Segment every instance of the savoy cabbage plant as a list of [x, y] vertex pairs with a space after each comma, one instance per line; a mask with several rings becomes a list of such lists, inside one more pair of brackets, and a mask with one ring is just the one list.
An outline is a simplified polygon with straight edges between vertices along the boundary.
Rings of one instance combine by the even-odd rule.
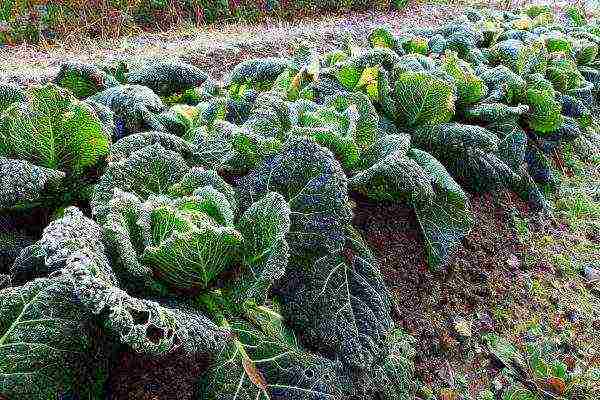
[[88, 178], [91, 172], [102, 164], [108, 152], [111, 139], [103, 128], [102, 122], [90, 106], [75, 99], [71, 93], [52, 84], [42, 86], [32, 87], [21, 97], [6, 108], [0, 115], [0, 160], [3, 173], [2, 178], [7, 184], [3, 185], [2, 208], [29, 208], [37, 206], [52, 207], [86, 195], [87, 188], [91, 182]]
[[544, 193], [550, 189], [565, 143], [583, 144], [594, 126], [593, 111], [600, 86], [599, 29], [570, 11], [571, 22], [564, 25], [547, 9], [538, 6], [519, 14], [472, 9], [460, 18], [436, 28], [395, 30], [379, 26], [367, 37], [367, 48], [348, 40], [339, 48], [320, 54], [304, 43], [289, 57], [247, 59], [234, 67], [222, 82], [210, 78], [201, 68], [178, 61], [158, 61], [109, 67], [70, 62], [63, 64], [52, 84], [27, 88], [0, 82], [0, 399], [104, 398], [117, 351], [126, 351], [134, 358], [157, 361], [176, 355], [202, 355], [208, 365], [196, 381], [196, 398], [206, 399], [402, 400], [414, 397], [413, 340], [395, 325], [394, 297], [380, 271], [380, 262], [353, 222], [354, 210], [365, 202], [398, 203], [413, 208], [430, 268], [443, 272], [474, 223], [468, 203], [472, 193], [509, 190], [547, 214], [552, 212]]

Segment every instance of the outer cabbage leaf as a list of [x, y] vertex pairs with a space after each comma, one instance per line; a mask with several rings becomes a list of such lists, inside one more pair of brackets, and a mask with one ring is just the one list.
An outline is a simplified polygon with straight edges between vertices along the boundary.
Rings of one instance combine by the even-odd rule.
[[24, 229], [15, 228], [14, 226], [10, 226], [10, 218], [2, 218], [1, 222], [2, 226], [0, 230], [0, 276], [0, 288], [8, 287], [11, 283], [11, 276], [9, 275], [9, 271], [17, 257], [21, 254], [22, 250], [27, 248], [36, 242], [37, 238], [36, 236]]
[[446, 36], [447, 42], [447, 49], [454, 51], [458, 53], [459, 57], [464, 57], [471, 49], [475, 48], [478, 37], [482, 34], [474, 31], [468, 27], [462, 27]]
[[414, 377], [414, 367], [412, 361], [415, 354], [413, 347], [414, 338], [411, 336], [402, 332], [397, 328], [387, 336], [386, 341], [385, 348], [388, 349], [388, 354], [384, 356], [368, 370], [358, 376], [354, 376], [354, 385], [356, 389], [356, 396], [359, 398], [376, 398], [384, 400], [407, 400], [412, 399], [415, 392]]
[[14, 84], [2, 82], [0, 82], [0, 114], [7, 108], [14, 103], [22, 102], [26, 100], [26, 94], [24, 90], [20, 87]]
[[48, 192], [54, 192], [59, 188], [66, 176], [64, 172], [59, 171], [34, 165], [26, 161], [11, 159], [0, 157], [0, 209], [18, 207], [28, 207], [34, 204], [38, 204], [43, 203], [44, 194]]
[[74, 264], [70, 266], [69, 276], [79, 300], [92, 315], [99, 316], [102, 327], [117, 341], [126, 345], [135, 353], [153, 357], [166, 356], [181, 349], [185, 354], [209, 354], [219, 351], [226, 342], [228, 334], [224, 329], [219, 328], [207, 318], [195, 311], [187, 304], [175, 302], [159, 302], [133, 297], [115, 285], [109, 275], [98, 273], [84, 263], [75, 260]]
[[194, 129], [199, 118], [199, 111], [196, 107], [183, 104], [175, 104], [168, 110], [156, 116], [156, 117], [160, 124], [164, 127], [165, 131], [180, 137], [185, 137], [190, 130]]
[[415, 54], [413, 53], [425, 55], [429, 54], [429, 49], [428, 42], [427, 38], [420, 36], [415, 36], [403, 41], [402, 42], [402, 48], [406, 53], [411, 54]]
[[382, 354], [386, 354], [385, 341], [387, 336], [393, 328], [393, 322], [390, 316], [390, 298], [374, 258], [366, 246], [355, 233], [349, 233], [342, 249], [316, 258], [298, 257], [291, 260], [287, 271], [276, 292], [283, 300], [283, 309], [293, 327], [303, 333], [303, 338], [309, 346], [330, 354], [339, 359], [351, 368], [367, 371]]
[[494, 154], [498, 151], [499, 139], [494, 133], [484, 128], [478, 126], [449, 123], [431, 127], [423, 127], [416, 130], [412, 133], [413, 145], [417, 148], [428, 152], [441, 162], [456, 180], [473, 190], [480, 192], [508, 187], [516, 177], [514, 171]]
[[572, 96], [566, 95], [562, 95], [558, 97], [562, 107], [562, 114], [566, 117], [570, 117], [576, 119], [579, 124], [581, 128], [585, 128], [589, 126], [593, 123], [593, 118], [590, 109], [580, 100]]
[[496, 155], [504, 162], [515, 172], [516, 176], [510, 183], [509, 188], [519, 195], [523, 200], [528, 201], [531, 205], [537, 209], [547, 211], [551, 210], [551, 206], [529, 173], [525, 163], [528, 139], [526, 134], [516, 122], [505, 121], [505, 131], [506, 135], [499, 145]]
[[551, 154], [559, 145], [571, 142], [583, 135], [578, 123], [572, 118], [568, 117], [564, 117], [563, 122], [557, 129], [542, 136], [534, 137], [531, 140], [536, 143], [537, 147], [546, 154]]
[[[326, 123], [325, 126], [321, 126], [312, 127], [306, 126], [294, 128], [291, 132], [292, 136], [303, 137], [309, 137], [317, 143], [333, 152], [342, 165], [347, 170], [351, 170], [356, 167], [360, 160], [360, 152], [356, 144], [351, 137], [341, 134], [336, 127], [328, 126]], [[342, 121], [348, 124], [348, 114], [342, 114], [335, 112], [327, 112], [334, 117], [336, 121]], [[317, 120], [313, 123], [320, 125], [324, 121]]]
[[286, 201], [280, 194], [272, 192], [267, 194], [245, 211], [237, 225], [239, 231], [244, 239], [241, 250], [243, 274], [233, 285], [235, 298], [240, 303], [251, 300], [258, 304], [265, 304], [272, 284], [284, 275], [289, 257], [289, 246], [286, 240], [286, 236], [290, 229], [290, 210]]
[[392, 71], [394, 76], [399, 75], [405, 72], [409, 72], [430, 71], [434, 70], [436, 66], [432, 58], [419, 54], [408, 54], [399, 58], [397, 63], [393, 67]]
[[235, 91], [237, 92], [242, 85], [253, 88], [260, 91], [265, 91], [270, 89], [278, 76], [287, 68], [291, 66], [289, 61], [283, 58], [276, 58], [271, 57], [267, 58], [258, 58], [244, 61], [235, 66], [231, 73], [226, 80], [226, 84]]
[[[153, 301], [134, 298], [117, 287], [117, 280], [105, 255], [100, 228], [95, 222], [83, 216], [80, 210], [71, 207], [66, 209], [63, 217], [53, 222], [45, 231], [41, 240], [32, 246], [38, 249], [37, 256], [45, 266], [36, 273], [50, 273], [49, 278], [40, 278], [21, 286], [4, 289], [0, 293], [0, 394], [13, 398], [46, 399], [67, 394], [84, 397], [101, 398], [106, 368], [105, 362], [111, 357], [109, 342], [115, 340], [130, 347], [132, 351], [148, 356], [161, 356], [179, 350], [189, 353], [207, 353], [220, 350], [228, 334], [202, 316], [180, 304], [167, 307]], [[111, 334], [104, 336], [99, 333], [100, 328]]]
[[447, 41], [446, 40], [442, 35], [438, 34], [436, 34], [429, 39], [428, 45], [431, 52], [431, 53], [439, 55], [443, 54], [446, 49], [447, 45]]
[[233, 137], [231, 143], [234, 153], [228, 160], [226, 165], [230, 170], [246, 172], [255, 166], [264, 159], [277, 153], [282, 147], [281, 141], [272, 137], [265, 137], [259, 134], [253, 132], [247, 129], [236, 129]]
[[92, 96], [88, 99], [110, 108], [114, 112], [117, 128], [117, 137], [120, 138], [135, 133], [151, 130], [164, 131], [164, 127], [156, 117], [156, 114], [164, 111], [165, 107], [160, 97], [147, 87], [139, 85], [119, 85], [107, 89]]
[[193, 151], [193, 158], [194, 164], [199, 165], [205, 168], [218, 169], [222, 168], [235, 154], [233, 147], [233, 139], [241, 128], [226, 121], [216, 120], [210, 128], [203, 126], [190, 132], [190, 136], [189, 140], [195, 147]]
[[435, 269], [446, 263], [455, 249], [470, 231], [474, 223], [469, 210], [469, 204], [467, 195], [448, 173], [444, 166], [428, 153], [413, 148], [409, 155], [423, 170], [431, 180], [431, 185], [435, 194], [430, 198], [417, 198], [414, 202], [416, 214], [424, 235], [427, 248], [429, 267]]
[[[367, 151], [366, 158], [373, 161], [372, 165], [364, 164], [365, 169], [359, 172], [349, 180], [349, 187], [369, 197], [382, 201], [391, 201], [404, 200], [412, 203], [419, 198], [429, 199], [434, 196], [429, 177], [417, 163], [407, 157], [405, 149], [392, 151], [383, 157], [377, 158], [374, 152], [379, 152], [384, 143], [375, 145], [373, 150]], [[388, 136], [381, 140], [387, 143], [392, 139]]]
[[361, 152], [372, 145], [377, 138], [378, 133], [379, 117], [369, 98], [364, 93], [356, 92], [351, 94], [328, 97], [325, 107], [315, 105], [314, 110], [298, 110], [298, 122], [300, 126], [292, 129], [292, 135], [312, 137], [319, 144], [331, 150], [338, 158], [347, 171], [357, 167]]
[[275, 91], [283, 94], [286, 99], [290, 101], [294, 101], [300, 98], [311, 100], [315, 100], [314, 88], [312, 84], [318, 78], [320, 71], [320, 66], [318, 60], [315, 59], [311, 64], [304, 66], [299, 70], [289, 68], [279, 75], [273, 85], [272, 91]]
[[62, 64], [60, 69], [57, 75], [54, 79], [54, 83], [60, 86], [68, 89], [78, 98], [85, 98], [111, 87], [120, 84], [114, 77], [94, 65], [78, 62], [67, 62]]
[[339, 361], [333, 361], [318, 355], [306, 352], [300, 345], [294, 336], [283, 324], [283, 318], [276, 310], [262, 307], [246, 312], [246, 319], [223, 320], [223, 325], [233, 332], [236, 338], [217, 355], [215, 363], [199, 383], [198, 389], [204, 399], [238, 399], [242, 400], [271, 399], [275, 398], [284, 400], [317, 400], [321, 399], [342, 400], [352, 393], [352, 384]]
[[114, 141], [118, 140], [118, 135], [117, 126], [115, 123], [114, 113], [107, 107], [94, 101], [88, 100], [83, 101], [89, 105], [103, 125], [104, 130], [109, 138], [110, 137]]
[[561, 105], [556, 101], [552, 92], [538, 90], [534, 88], [527, 89], [527, 103], [530, 107], [530, 113], [527, 118], [529, 126], [535, 131], [541, 134], [545, 134], [555, 130], [560, 126], [563, 120], [563, 117], [561, 113], [562, 109]]
[[198, 68], [192, 65], [181, 62], [154, 62], [145, 65], [139, 69], [131, 71], [125, 74], [127, 82], [131, 84], [145, 86], [151, 89], [157, 94], [161, 96], [167, 96], [200, 86], [208, 79], [208, 75]]
[[108, 260], [105, 255], [105, 250], [103, 242], [103, 235], [101, 227], [92, 220], [84, 216], [80, 210], [74, 207], [68, 207], [62, 217], [50, 223], [44, 230], [42, 236], [39, 240], [22, 251], [15, 261], [10, 270], [13, 284], [21, 284], [36, 278], [45, 277], [66, 267], [65, 263], [73, 253], [85, 248], [91, 250], [94, 255], [94, 259], [108, 271], [110, 267]]
[[351, 178], [349, 182], [350, 188], [358, 191], [369, 197], [379, 200], [390, 201], [404, 200], [413, 205], [426, 241], [430, 268], [435, 269], [446, 263], [454, 248], [470, 230], [473, 222], [468, 209], [468, 201], [466, 195], [441, 164], [430, 155], [414, 148], [408, 153], [408, 146], [400, 136], [389, 135], [383, 138], [371, 149], [367, 152], [367, 158], [373, 165], [364, 164], [365, 169]]
[[585, 25], [587, 21], [587, 17], [586, 16], [585, 11], [582, 6], [578, 5], [572, 4], [565, 7], [564, 12], [567, 18], [569, 23], [573, 26], [577, 27]]
[[456, 53], [448, 52], [443, 59], [443, 69], [454, 78], [458, 93], [458, 97], [457, 102], [462, 105], [467, 105], [476, 103], [487, 95], [487, 88], [485, 84], [480, 78], [476, 76], [470, 65], [458, 59]]
[[79, 303], [84, 305], [89, 313], [98, 316], [103, 327], [122, 343], [127, 345], [135, 352], [153, 356], [163, 355], [181, 348], [187, 353], [207, 353], [219, 347], [226, 335], [205, 317], [193, 311], [183, 303], [175, 303], [168, 305], [149, 300], [134, 298], [117, 286], [118, 280], [113, 271], [105, 252], [102, 228], [89, 218], [85, 217], [79, 209], [72, 207], [66, 209], [63, 217], [53, 222], [45, 231], [41, 240], [35, 244], [44, 258], [46, 272], [61, 271], [69, 276]]
[[599, 48], [598, 44], [591, 41], [585, 40], [581, 40], [576, 43], [575, 49], [575, 57], [578, 65], [588, 65], [592, 63], [597, 57], [599, 52]]
[[527, 75], [533, 73], [544, 73], [546, 69], [548, 56], [546, 48], [543, 42], [537, 41], [530, 44], [524, 44], [521, 40], [509, 39], [498, 43], [491, 48], [491, 61], [493, 65], [503, 65], [509, 68], [514, 72], [520, 75]]
[[482, 123], [490, 123], [501, 122], [507, 120], [517, 120], [527, 113], [529, 109], [528, 105], [523, 105], [512, 107], [502, 103], [481, 103], [463, 110], [465, 120], [469, 122]]
[[525, 80], [517, 74], [512, 71], [507, 67], [503, 65], [499, 65], [499, 66], [483, 71], [480, 76], [490, 89], [489, 95], [486, 99], [486, 101], [493, 102], [502, 102], [513, 105], [519, 103], [524, 96], [526, 90], [527, 84]]
[[100, 121], [88, 105], [78, 101], [63, 89], [49, 84], [45, 86], [31, 88], [27, 93], [27, 102], [16, 103], [6, 109], [0, 118], [0, 156], [25, 160], [42, 167], [63, 171], [72, 174], [80, 174], [97, 164], [108, 152], [110, 139], [106, 134]]
[[450, 121], [454, 114], [455, 104], [455, 99], [453, 86], [442, 80], [423, 72], [406, 72], [401, 74], [395, 84], [394, 93], [398, 113], [397, 118], [398, 122], [409, 127], [414, 127], [424, 125], [434, 125]]
[[259, 94], [256, 99], [247, 121], [243, 125], [256, 134], [265, 137], [272, 137], [281, 140], [285, 139], [287, 133], [292, 125], [292, 110], [287, 101], [276, 93], [267, 92]]
[[371, 49], [365, 50], [336, 65], [332, 72], [337, 84], [342, 87], [337, 88], [334, 86], [331, 94], [347, 91], [354, 91], [358, 89], [365, 90], [371, 98], [375, 98], [377, 89], [375, 85], [369, 84], [374, 82], [375, 75], [379, 74], [383, 71], [390, 71], [398, 63], [400, 59], [394, 51], [388, 48], [382, 47], [376, 47]]
[[82, 397], [102, 397], [102, 378], [106, 376], [106, 356], [99, 352], [96, 346], [95, 328], [77, 297], [71, 282], [64, 275], [53, 278], [37, 279], [22, 286], [10, 287], [0, 291], [0, 395], [12, 399], [44, 400], [75, 394]]
[[549, 52], [560, 52], [571, 53], [573, 46], [573, 40], [568, 36], [560, 32], [551, 32], [551, 34], [547, 35], [545, 39], [546, 46]]
[[291, 228], [287, 238], [293, 250], [306, 249], [312, 250], [327, 249], [333, 250], [340, 247], [344, 240], [344, 229], [352, 216], [347, 197], [347, 180], [341, 167], [330, 152], [308, 138], [290, 137], [280, 153], [264, 161], [245, 177], [238, 180], [238, 187], [242, 209], [247, 207], [270, 191], [281, 193], [288, 203], [291, 211]]
[[149, 131], [130, 135], [119, 140], [110, 147], [110, 153], [107, 159], [110, 162], [115, 162], [119, 160], [126, 159], [134, 152], [151, 145], [158, 144], [163, 148], [180, 154], [184, 160], [190, 160], [194, 151], [194, 147], [185, 140], [173, 135], [167, 133], [155, 131]]
[[374, 144], [377, 139], [379, 119], [377, 112], [370, 100], [365, 94], [358, 92], [350, 93], [346, 96], [340, 96], [330, 99], [329, 105], [334, 107], [339, 111], [343, 111], [348, 110], [351, 120], [350, 131], [349, 133], [353, 140], [361, 150], [365, 150]]
[[584, 83], [584, 78], [578, 70], [575, 62], [566, 56], [554, 57], [550, 62], [546, 75], [548, 79], [553, 85], [556, 90], [564, 93], [570, 90], [579, 88]]
[[368, 38], [369, 43], [373, 47], [384, 47], [389, 48], [393, 50], [398, 46], [397, 40], [387, 26], [380, 26], [373, 29], [370, 34]]

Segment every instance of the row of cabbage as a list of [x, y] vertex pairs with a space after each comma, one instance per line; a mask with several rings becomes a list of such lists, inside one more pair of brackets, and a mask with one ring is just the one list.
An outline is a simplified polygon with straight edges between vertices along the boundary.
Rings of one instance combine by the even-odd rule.
[[[399, 399], [410, 396], [412, 378], [410, 339], [393, 325], [393, 300], [381, 277], [377, 261], [353, 225], [352, 193], [377, 202], [402, 202], [414, 208], [431, 269], [443, 267], [473, 224], [467, 193], [510, 190], [544, 213], [553, 212], [542, 191], [554, 180], [552, 160], [559, 157], [565, 143], [576, 141], [592, 149], [592, 109], [600, 89], [600, 23], [571, 16], [554, 16], [548, 7], [532, 7], [521, 13], [470, 10], [463, 18], [436, 29], [417, 29], [396, 34], [383, 26], [370, 33], [368, 47], [358, 47], [348, 40], [343, 48], [320, 55], [301, 45], [291, 57], [250, 59], [237, 65], [223, 83], [213, 80], [199, 68], [182, 62], [151, 62], [129, 71], [124, 64], [106, 67], [66, 62], [51, 84], [25, 89], [9, 84], [0, 84], [0, 206], [3, 226], [0, 271], [0, 392], [11, 399], [46, 399], [70, 392], [82, 397], [102, 398], [115, 350], [125, 348], [146, 357], [167, 357], [176, 352], [209, 355], [211, 366], [198, 383], [198, 398]], [[56, 219], [46, 227], [23, 222]]]

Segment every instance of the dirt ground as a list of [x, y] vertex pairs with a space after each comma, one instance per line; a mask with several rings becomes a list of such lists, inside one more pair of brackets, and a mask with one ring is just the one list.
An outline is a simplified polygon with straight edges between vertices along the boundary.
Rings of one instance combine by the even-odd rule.
[[397, 302], [398, 325], [417, 338], [416, 347], [416, 365], [418, 375], [424, 382], [443, 386], [448, 383], [451, 365], [467, 361], [469, 352], [473, 353], [474, 345], [472, 338], [458, 336], [453, 327], [456, 321], [465, 320], [471, 324], [471, 336], [476, 337], [479, 331], [485, 332], [494, 329], [494, 322], [489, 311], [508, 292], [517, 292], [519, 275], [518, 268], [511, 267], [508, 261], [513, 257], [520, 258], [523, 250], [510, 226], [510, 213], [528, 209], [521, 201], [506, 193], [495, 195], [489, 194], [471, 197], [471, 207], [476, 221], [474, 229], [465, 239], [445, 271], [434, 273], [427, 268], [423, 240], [413, 211], [405, 205], [394, 204], [382, 205], [359, 203], [354, 220], [380, 261], [383, 275]]
[[[532, 327], [540, 327], [549, 339], [562, 341], [563, 351], [554, 353], [550, 356], [560, 360], [576, 356], [583, 368], [597, 368], [600, 364], [599, 358], [586, 352], [600, 346], [600, 309], [598, 299], [588, 291], [589, 286], [581, 274], [563, 270], [556, 262], [567, 245], [573, 247], [586, 243], [585, 257], [600, 257], [600, 243], [595, 236], [585, 240], [572, 233], [559, 221], [550, 221], [532, 214], [526, 204], [513, 194], [503, 192], [471, 196], [470, 205], [476, 222], [473, 230], [465, 239], [444, 271], [433, 273], [427, 267], [422, 239], [413, 210], [402, 204], [375, 204], [359, 199], [353, 222], [360, 230], [379, 260], [387, 285], [395, 295], [397, 324], [416, 338], [416, 374], [422, 385], [422, 399], [429, 392], [444, 395], [443, 399], [476, 399], [479, 393], [491, 387], [494, 381], [502, 380], [501, 368], [485, 346], [483, 336], [492, 333], [505, 337], [516, 345], [527, 339]], [[549, 252], [543, 251], [535, 238], [570, 242]], [[529, 221], [529, 238], [519, 237], [518, 221]], [[591, 399], [600, 394], [600, 384], [594, 383], [597, 387], [579, 398], [574, 395], [566, 398]]]

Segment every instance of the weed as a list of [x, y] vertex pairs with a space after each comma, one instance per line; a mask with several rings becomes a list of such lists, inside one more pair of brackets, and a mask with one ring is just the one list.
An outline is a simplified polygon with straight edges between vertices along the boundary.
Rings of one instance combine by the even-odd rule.
[[529, 226], [529, 222], [527, 218], [521, 218], [517, 216], [513, 216], [513, 223], [515, 227], [516, 231], [517, 237], [520, 243], [525, 243], [529, 239], [530, 233]]

